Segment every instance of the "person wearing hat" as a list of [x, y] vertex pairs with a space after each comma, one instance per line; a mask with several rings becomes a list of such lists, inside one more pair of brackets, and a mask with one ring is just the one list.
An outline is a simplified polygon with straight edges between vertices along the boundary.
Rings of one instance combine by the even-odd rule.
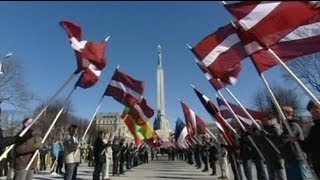
[[[21, 137], [18, 137], [14, 150], [15, 155], [14, 166], [14, 180], [32, 180], [33, 178], [34, 171], [37, 165], [37, 158], [33, 161], [29, 169], [27, 171], [26, 168], [36, 150], [41, 149], [43, 146], [42, 142], [41, 144], [41, 139], [34, 136], [32, 127]], [[22, 130], [29, 126], [32, 123], [33, 119], [31, 118], [27, 118], [23, 120], [23, 128]]]
[[313, 166], [313, 170], [314, 170], [318, 178], [320, 178], [320, 146], [318, 145], [320, 137], [320, 107], [311, 100], [310, 100], [306, 107], [310, 114], [311, 114], [314, 124], [315, 125], [310, 128], [310, 131], [308, 135], [303, 141], [299, 141], [304, 151], [310, 154], [310, 159]]

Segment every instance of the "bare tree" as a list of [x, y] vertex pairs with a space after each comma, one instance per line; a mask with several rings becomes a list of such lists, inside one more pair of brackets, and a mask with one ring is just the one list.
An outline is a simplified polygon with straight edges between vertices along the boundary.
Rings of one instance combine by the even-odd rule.
[[[50, 133], [47, 140], [47, 143], [51, 144], [53, 142], [57, 140], [62, 140], [67, 134], [68, 136], [68, 129], [71, 124], [74, 124], [78, 126], [78, 132], [81, 138], [83, 134], [89, 123], [87, 119], [76, 117], [78, 116], [73, 115], [73, 106], [71, 101], [69, 101], [65, 109], [59, 118], [54, 126], [53, 130]], [[43, 137], [46, 133], [53, 121], [57, 114], [61, 109], [63, 106], [64, 100], [58, 99], [50, 104], [46, 110], [36, 123], [34, 129]], [[36, 109], [36, 112], [39, 112], [44, 107], [46, 103], [45, 103], [41, 105]], [[89, 134], [95, 132], [89, 131], [88, 135]]]
[[[287, 89], [279, 86], [275, 86], [271, 88], [276, 98], [280, 105], [281, 106], [290, 106], [292, 107], [299, 112], [301, 109], [301, 107], [298, 94], [294, 90], [290, 89]], [[278, 114], [277, 110], [267, 89], [262, 89], [264, 90], [259, 90], [254, 96], [254, 102], [259, 111], [270, 113], [276, 115]]]
[[[300, 80], [304, 82], [304, 84], [311, 88], [318, 93], [319, 96], [320, 92], [320, 54], [318, 53], [298, 58], [296, 60], [290, 61], [288, 63], [289, 68], [293, 71]], [[294, 81], [294, 80], [287, 72], [283, 72], [283, 77], [287, 80]]]
[[1, 127], [4, 131], [4, 135], [7, 136], [13, 136], [17, 134], [22, 128], [22, 122], [21, 122], [27, 115], [25, 112], [16, 110], [6, 110], [2, 112], [1, 117]]
[[[43, 138], [52, 123], [54, 119], [63, 106], [64, 100], [59, 99], [54, 101], [47, 107], [47, 108], [43, 114], [41, 115], [39, 119], [34, 126], [34, 130], [38, 132]], [[56, 140], [60, 140], [65, 134], [66, 127], [69, 123], [69, 113], [71, 113], [67, 111], [72, 111], [71, 102], [69, 102], [66, 106], [65, 110], [62, 113], [55, 124], [53, 129], [50, 133], [48, 137], [47, 142], [51, 143]], [[45, 102], [37, 107], [35, 111], [36, 112], [38, 112], [36, 114], [42, 110], [46, 104], [48, 102]]]
[[27, 109], [27, 105], [30, 100], [36, 99], [36, 98], [32, 93], [27, 90], [27, 87], [23, 77], [24, 77], [23, 69], [20, 64], [18, 64], [16, 60], [13, 58], [9, 60], [3, 61], [2, 66], [3, 74], [0, 75], [0, 101], [6, 103], [7, 103], [17, 108]]

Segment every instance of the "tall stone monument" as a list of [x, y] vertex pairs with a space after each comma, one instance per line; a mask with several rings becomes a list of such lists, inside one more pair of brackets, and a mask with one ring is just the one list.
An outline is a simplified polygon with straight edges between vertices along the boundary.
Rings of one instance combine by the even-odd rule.
[[170, 131], [171, 133], [169, 122], [166, 115], [165, 102], [165, 93], [164, 76], [164, 72], [162, 60], [162, 48], [160, 44], [158, 47], [158, 58], [157, 77], [157, 115], [154, 121], [154, 129], [155, 129], [157, 133], [163, 141], [169, 141]]

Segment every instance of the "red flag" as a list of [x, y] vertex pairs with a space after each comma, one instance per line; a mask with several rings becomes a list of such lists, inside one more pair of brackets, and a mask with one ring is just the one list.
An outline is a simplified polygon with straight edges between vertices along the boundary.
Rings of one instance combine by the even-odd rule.
[[[313, 4], [307, 1], [269, 1], [265, 2], [259, 1], [243, 1], [241, 2], [233, 3], [225, 5], [225, 6], [230, 13], [235, 16], [241, 26], [247, 31], [255, 36], [261, 45], [265, 45], [269, 47], [276, 43], [282, 38], [302, 24], [306, 22], [312, 18], [319, 13], [319, 9]], [[291, 15], [295, 14], [294, 19]]]
[[61, 21], [60, 24], [64, 29], [67, 33], [69, 38], [73, 38], [72, 37], [76, 38], [79, 42], [82, 41], [83, 36], [82, 31], [80, 25], [77, 24], [73, 22], [69, 21]]
[[100, 70], [101, 70], [106, 66], [107, 62], [105, 56], [107, 46], [106, 42], [88, 42], [82, 39], [83, 38], [82, 31], [80, 25], [70, 21], [61, 21], [60, 24], [65, 31], [67, 32], [71, 45], [71, 46], [75, 51], [76, 58], [77, 60], [77, 64], [78, 68], [75, 73], [78, 73], [85, 68], [88, 67], [88, 61], [93, 64]]
[[224, 82], [230, 82], [230, 77], [238, 77], [241, 70], [241, 66], [240, 62], [245, 58], [246, 58], [247, 54], [241, 43], [236, 31], [234, 27], [230, 24], [225, 26], [218, 29], [215, 33], [211, 34], [200, 41], [197, 45], [192, 48], [192, 51], [195, 55], [201, 62], [212, 77], [219, 79]]
[[[316, 53], [320, 51], [320, 15], [316, 15], [313, 19], [302, 25], [283, 38], [277, 43], [269, 48], [274, 51], [284, 63], [298, 57], [311, 54]], [[259, 73], [261, 73], [273, 67], [278, 64], [274, 59], [274, 57], [267, 52], [263, 50], [253, 53], [251, 57]]]
[[196, 118], [197, 130], [196, 132], [199, 134], [207, 134], [207, 128], [208, 130], [207, 124], [204, 122], [205, 121], [200, 118]]
[[196, 114], [195, 113], [192, 109], [183, 102], [182, 101], [180, 102], [182, 107], [185, 118], [187, 128], [188, 132], [189, 135], [193, 137], [194, 136], [200, 134], [205, 134], [207, 133], [206, 128], [207, 127], [204, 121]]
[[204, 75], [206, 78], [210, 83], [216, 90], [217, 91], [224, 88], [226, 86], [227, 86], [228, 83], [231, 83], [229, 82], [222, 82], [221, 80], [221, 83], [210, 75], [206, 68], [201, 62], [198, 61], [196, 62], [198, 66], [204, 74]]
[[78, 86], [85, 89], [90, 87], [96, 84], [98, 81], [101, 74], [101, 71], [98, 69], [92, 64], [87, 68], [85, 68], [81, 75], [76, 84], [76, 86]]
[[130, 76], [129, 75], [119, 71], [120, 70], [116, 69], [109, 84], [106, 89], [104, 95], [111, 96], [117, 101], [121, 103], [126, 106], [131, 106], [135, 104], [136, 103], [140, 103], [143, 99], [144, 86], [144, 82], [135, 79]]
[[[239, 118], [241, 120], [247, 124], [251, 126], [253, 122], [252, 121], [246, 114], [242, 109], [242, 108], [236, 105], [229, 102], [228, 103], [232, 109]], [[234, 119], [234, 117], [232, 113], [229, 109], [228, 107], [222, 99], [218, 98], [217, 99], [217, 100], [221, 114], [225, 119]], [[268, 116], [265, 113], [253, 110], [246, 108], [246, 109], [251, 116], [256, 120], [258, 120], [262, 121]]]
[[233, 146], [234, 144], [233, 132], [232, 131], [227, 124], [226, 120], [223, 118], [218, 109], [209, 99], [208, 97], [204, 95], [194, 88], [194, 90], [197, 96], [201, 102], [202, 104], [210, 115], [215, 118], [218, 125], [218, 127], [222, 133], [223, 136], [229, 145]]

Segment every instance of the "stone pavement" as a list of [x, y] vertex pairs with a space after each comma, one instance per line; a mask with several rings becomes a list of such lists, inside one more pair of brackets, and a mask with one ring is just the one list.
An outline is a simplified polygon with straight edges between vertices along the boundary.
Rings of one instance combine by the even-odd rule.
[[[117, 177], [109, 176], [113, 180], [145, 180], [143, 179], [150, 180], [177, 180], [181, 179], [190, 180], [218, 180], [217, 176], [210, 176], [211, 169], [207, 172], [202, 172], [201, 169], [197, 169], [192, 165], [187, 164], [185, 161], [178, 160], [172, 161], [168, 161], [168, 156], [161, 157], [160, 155], [159, 160], [149, 160], [149, 163], [140, 165], [131, 170], [127, 171], [124, 175], [116, 176]], [[78, 173], [77, 178], [79, 180], [88, 180], [92, 179], [93, 167], [88, 167], [86, 162], [86, 164], [81, 164], [78, 169]], [[63, 179], [63, 177], [59, 175], [56, 176], [52, 175], [47, 171], [42, 171], [38, 174], [34, 174], [34, 180], [52, 180]], [[220, 169], [217, 163], [217, 170], [219, 176], [220, 174]], [[1, 180], [6, 178], [0, 178]], [[230, 168], [230, 173], [232, 172]]]

